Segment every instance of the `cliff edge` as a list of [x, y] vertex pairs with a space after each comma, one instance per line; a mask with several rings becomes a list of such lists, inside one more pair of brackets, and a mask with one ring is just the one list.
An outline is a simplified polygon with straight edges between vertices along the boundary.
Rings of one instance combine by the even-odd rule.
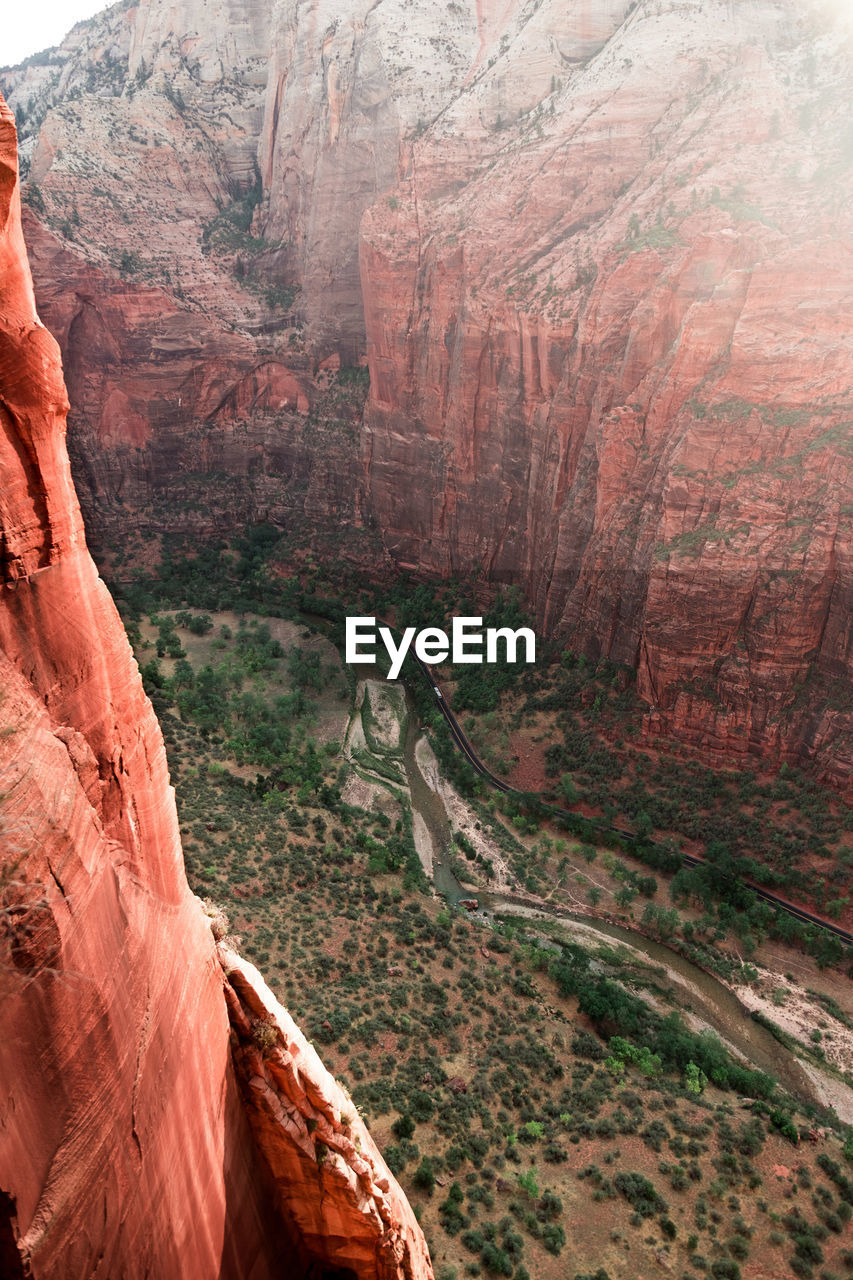
[[[345, 1096], [279, 1007], [264, 1016], [287, 1030], [267, 1033], [278, 1047], [260, 1074], [240, 1036], [268, 997], [259, 974], [229, 954], [227, 980], [204, 909], [187, 886], [163, 742], [116, 609], [88, 553], [65, 446], [67, 401], [58, 346], [38, 319], [21, 229], [14, 117], [0, 98], [0, 1008], [0, 1270], [4, 1276], [59, 1280], [72, 1275], [200, 1280], [339, 1275], [417, 1280], [433, 1275], [424, 1241], [407, 1203], [355, 1113], [342, 1123]], [[296, 1118], [310, 1109], [318, 1145], [306, 1143]], [[252, 1104], [263, 1073], [280, 1076], [273, 1093]]]

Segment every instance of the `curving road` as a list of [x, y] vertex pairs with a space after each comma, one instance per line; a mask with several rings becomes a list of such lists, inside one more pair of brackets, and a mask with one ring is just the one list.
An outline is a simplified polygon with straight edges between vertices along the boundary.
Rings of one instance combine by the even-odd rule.
[[[475, 752], [460, 726], [454, 713], [448, 704], [429, 666], [413, 653], [412, 657], [429, 683], [435, 703], [446, 721], [455, 745], [476, 772], [494, 788], [504, 793], [519, 795], [524, 794], [493, 774]], [[833, 934], [849, 946], [853, 946], [853, 935], [838, 925], [821, 917], [774, 894], [746, 879], [744, 884], [760, 899], [804, 923], [813, 924]], [[595, 829], [609, 835], [615, 835], [633, 844], [638, 842], [636, 835], [628, 830], [595, 823]], [[553, 814], [577, 819], [578, 815], [554, 805], [543, 801], [544, 807]], [[702, 864], [706, 861], [696, 855], [683, 854], [684, 866], [694, 866]], [[654, 841], [643, 841], [649, 846], [658, 847]]]

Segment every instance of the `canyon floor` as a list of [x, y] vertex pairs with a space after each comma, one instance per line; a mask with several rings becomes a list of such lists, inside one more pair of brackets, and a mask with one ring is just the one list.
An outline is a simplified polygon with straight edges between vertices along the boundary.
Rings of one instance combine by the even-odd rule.
[[[853, 1008], [844, 974], [766, 936], [740, 938], [689, 901], [672, 906], [664, 874], [643, 885], [648, 869], [624, 854], [586, 846], [527, 816], [502, 812], [491, 795], [461, 795], [441, 765], [442, 743], [420, 736], [422, 714], [400, 687], [365, 681], [343, 665], [315, 590], [315, 614], [279, 608], [296, 597], [295, 579], [254, 579], [275, 609], [229, 597], [233, 573], [246, 583], [253, 548], [239, 542], [225, 581], [199, 569], [188, 587], [187, 563], [176, 555], [159, 577], [121, 587], [126, 623], [165, 734], [191, 887], [228, 916], [232, 932], [348, 1090], [417, 1211], [440, 1280], [471, 1275], [557, 1278], [841, 1276], [853, 1268], [848, 1240], [852, 1184], [842, 1150], [845, 1125], [831, 1124], [831, 1103], [843, 1120], [852, 1089]], [[699, 1057], [710, 1038], [702, 1000], [669, 968], [594, 931], [605, 919], [643, 930], [649, 906], [673, 933], [666, 940], [707, 963], [739, 998], [749, 1036], [749, 1008], [764, 1015], [779, 1062], [814, 1075], [813, 1101], [761, 1097], [764, 1076], [733, 1076], [727, 1088], [703, 1078], [701, 1092], [692, 1092], [684, 1068], [666, 1057], [674, 1013]], [[556, 717], [521, 710], [518, 689], [508, 686], [496, 708], [470, 716], [473, 737], [517, 778], [532, 757], [545, 784], [544, 748], [565, 738]], [[514, 894], [528, 905], [481, 917], [440, 899], [424, 870], [435, 834], [420, 829], [406, 770], [410, 732], [421, 774], [443, 803], [453, 843], [439, 852], [471, 895]], [[638, 1002], [632, 1033], [590, 1002], [591, 988], [603, 981]], [[824, 792], [828, 827], [843, 850], [849, 837], [832, 794]], [[586, 913], [587, 925], [547, 921], [536, 903]], [[727, 1035], [713, 1042], [728, 1063], [748, 1064]], [[594, 673], [577, 690], [577, 707], [596, 699]], [[803, 803], [790, 796], [794, 833]]]

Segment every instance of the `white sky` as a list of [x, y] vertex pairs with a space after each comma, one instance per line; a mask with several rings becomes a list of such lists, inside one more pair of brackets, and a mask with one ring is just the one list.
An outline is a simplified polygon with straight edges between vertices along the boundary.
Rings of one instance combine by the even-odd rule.
[[75, 23], [108, 8], [112, 0], [10, 0], [0, 25], [0, 66], [15, 65], [27, 56], [58, 44]]

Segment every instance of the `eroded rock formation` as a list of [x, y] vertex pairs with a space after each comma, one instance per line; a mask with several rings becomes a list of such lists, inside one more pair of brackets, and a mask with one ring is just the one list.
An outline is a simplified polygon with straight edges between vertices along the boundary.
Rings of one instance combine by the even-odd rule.
[[[89, 556], [65, 448], [66, 396], [57, 344], [38, 319], [22, 236], [13, 118], [0, 98], [0, 933], [0, 1256], [5, 1275], [64, 1280], [71, 1275], [194, 1280], [260, 1280], [349, 1269], [354, 1277], [431, 1277], [426, 1246], [405, 1200], [365, 1131], [360, 1160], [329, 1159], [291, 1186], [286, 1179], [307, 1155], [294, 1149], [294, 1125], [281, 1110], [267, 1120], [261, 1141], [235, 1072], [225, 982], [206, 915], [187, 887], [162, 738], [114, 605]], [[339, 1119], [343, 1096], [289, 1022], [286, 1029], [292, 1068], [326, 1128]], [[370, 1178], [353, 1186], [365, 1165]]]
[[345, 1274], [374, 1275], [380, 1280], [431, 1275], [425, 1245], [398, 1188], [350, 1099], [324, 1068], [315, 1051], [267, 987], [256, 968], [239, 957], [223, 941], [218, 952], [227, 980], [226, 992], [235, 1046], [235, 1062], [255, 1139], [271, 1171], [278, 1201], [294, 1224], [303, 1246], [312, 1256], [325, 1257]]
[[[474, 84], [419, 142], [393, 201], [375, 204], [362, 222], [362, 273], [372, 375], [363, 457], [371, 510], [396, 561], [443, 574], [482, 572], [492, 580], [524, 583], [547, 630], [637, 669], [639, 689], [650, 705], [647, 731], [687, 739], [725, 757], [751, 751], [821, 759], [828, 775], [843, 779], [853, 768], [850, 680], [853, 675], [851, 452], [853, 269], [850, 214], [853, 167], [845, 107], [851, 76], [849, 26], [813, 9], [791, 25], [785, 5], [638, 4], [593, 60], [576, 59], [532, 113], [502, 120], [498, 143], [478, 141], [484, 93]], [[438, 160], [454, 153], [457, 187], [449, 191]], [[401, 473], [420, 477], [415, 491], [400, 485]], [[459, 137], [475, 140], [461, 159]]]
[[[74, 406], [72, 433], [88, 510], [109, 543], [129, 509], [154, 528], [223, 529], [250, 516], [315, 529], [363, 525], [378, 534], [373, 562], [521, 584], [547, 631], [634, 667], [649, 710], [646, 731], [688, 740], [723, 757], [753, 752], [810, 762], [841, 783], [853, 773], [850, 541], [851, 256], [850, 25], [839, 4], [685, 0], [488, 2], [432, 0], [294, 4], [238, 0], [204, 9], [194, 0], [143, 0], [78, 27], [51, 60], [2, 77], [23, 115], [35, 268], [45, 313], [63, 345]], [[366, 417], [328, 363], [356, 364], [368, 355], [372, 383]]]

